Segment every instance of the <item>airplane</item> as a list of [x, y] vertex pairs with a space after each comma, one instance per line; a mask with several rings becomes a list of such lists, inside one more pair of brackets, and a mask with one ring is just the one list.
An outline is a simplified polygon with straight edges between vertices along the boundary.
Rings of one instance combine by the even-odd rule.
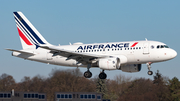
[[5, 50], [13, 51], [11, 56], [13, 56], [25, 59], [44, 63], [56, 65], [74, 67], [84, 67], [88, 69], [85, 73], [84, 71], [84, 77], [86, 78], [90, 78], [92, 77], [92, 73], [90, 72], [90, 68], [98, 68], [102, 69], [102, 71], [99, 75], [100, 80], [101, 79], [106, 79], [107, 77], [105, 70], [121, 70], [124, 72], [138, 72], [141, 70], [142, 64], [146, 64], [148, 68], [148, 75], [152, 75], [154, 73], [150, 70], [151, 68], [151, 64], [153, 63], [166, 61], [174, 58], [177, 56], [177, 52], [174, 50], [170, 48], [165, 44], [161, 42], [155, 41], [143, 40], [145, 41], [136, 41], [118, 42], [98, 43], [88, 44], [84, 44], [80, 42], [68, 45], [62, 45], [56, 46], [51, 44], [45, 40], [45, 39], [30, 22], [24, 15], [22, 12], [13, 12], [18, 31], [22, 46], [22, 50], [7, 49]]

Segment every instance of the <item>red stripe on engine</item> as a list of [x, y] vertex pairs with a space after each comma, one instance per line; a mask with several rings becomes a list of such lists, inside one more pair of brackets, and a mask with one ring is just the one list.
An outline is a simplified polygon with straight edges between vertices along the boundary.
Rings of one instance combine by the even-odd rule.
[[24, 41], [27, 45], [32, 45], [30, 41], [25, 37], [27, 36], [24, 36], [24, 35], [19, 28], [17, 28], [19, 33], [19, 35]]
[[135, 42], [131, 47], [133, 47], [137, 45], [138, 43], [139, 42]]

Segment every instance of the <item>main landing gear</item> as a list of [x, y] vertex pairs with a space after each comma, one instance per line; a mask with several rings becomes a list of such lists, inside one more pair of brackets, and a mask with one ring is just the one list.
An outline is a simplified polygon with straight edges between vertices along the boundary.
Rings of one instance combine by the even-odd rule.
[[99, 78], [102, 79], [106, 79], [107, 76], [105, 72], [104, 74], [104, 70], [99, 74]]
[[154, 73], [151, 71], [150, 70], [152, 62], [149, 62], [145, 64], [147, 65], [149, 72], [148, 70], [148, 75], [152, 75]]
[[85, 71], [84, 73], [84, 77], [87, 78], [91, 78], [92, 76], [92, 74], [89, 70], [91, 66], [91, 64], [88, 64], [87, 69], [86, 73]]
[[[84, 77], [87, 78], [91, 78], [92, 76], [92, 74], [89, 69], [90, 69], [91, 65], [92, 64], [88, 64], [87, 69], [86, 73], [85, 71], [84, 73]], [[107, 76], [105, 72], [104, 71], [104, 70], [99, 74], [99, 78], [102, 79], [106, 79]]]

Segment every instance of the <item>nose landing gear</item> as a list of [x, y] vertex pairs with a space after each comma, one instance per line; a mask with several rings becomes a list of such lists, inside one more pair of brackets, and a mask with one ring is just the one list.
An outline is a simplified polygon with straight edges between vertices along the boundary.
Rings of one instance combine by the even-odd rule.
[[147, 65], [149, 72], [148, 70], [148, 75], [152, 75], [154, 73], [150, 70], [151, 68], [151, 66], [152, 62], [149, 62], [145, 64]]

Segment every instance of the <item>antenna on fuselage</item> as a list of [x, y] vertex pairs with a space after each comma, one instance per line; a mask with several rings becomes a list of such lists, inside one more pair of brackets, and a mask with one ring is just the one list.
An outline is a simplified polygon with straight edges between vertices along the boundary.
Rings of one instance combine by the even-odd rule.
[[145, 40], [146, 41], [148, 41], [146, 37]]

